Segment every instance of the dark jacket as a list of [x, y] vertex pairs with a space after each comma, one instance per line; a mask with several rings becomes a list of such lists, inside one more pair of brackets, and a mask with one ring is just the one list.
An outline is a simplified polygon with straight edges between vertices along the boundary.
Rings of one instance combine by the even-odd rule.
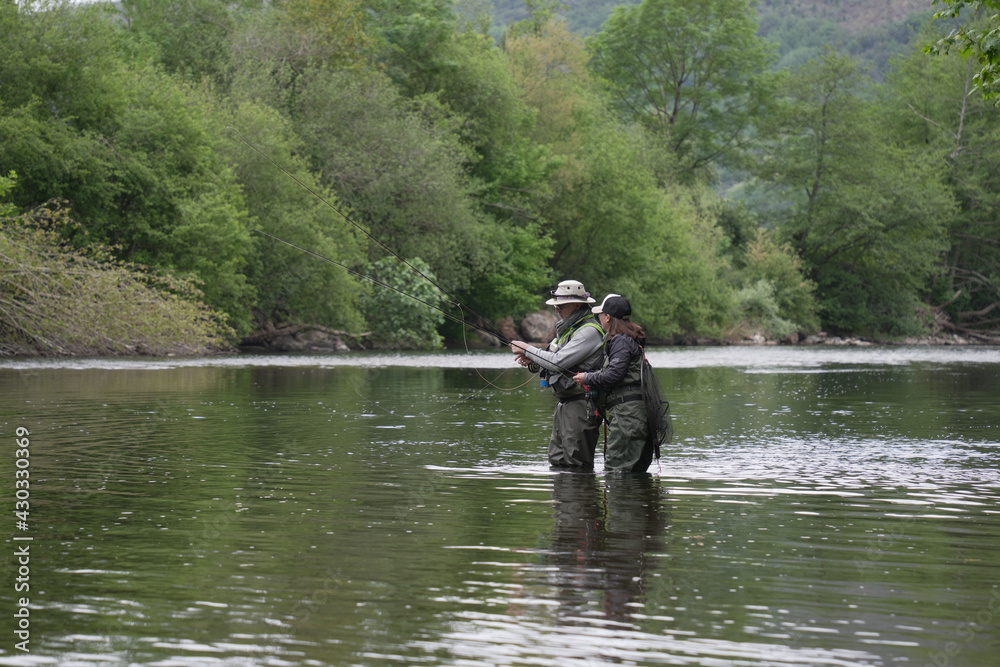
[[619, 334], [606, 341], [604, 348], [605, 361], [602, 370], [598, 372], [589, 372], [585, 374], [585, 385], [600, 389], [603, 395], [608, 395], [616, 393], [615, 388], [623, 388], [633, 384], [638, 385], [641, 381], [640, 373], [643, 351], [636, 340], [626, 335]]

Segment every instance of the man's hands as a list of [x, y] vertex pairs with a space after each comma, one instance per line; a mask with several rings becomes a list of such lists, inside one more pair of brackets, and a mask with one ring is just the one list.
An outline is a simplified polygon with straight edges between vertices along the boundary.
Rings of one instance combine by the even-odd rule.
[[511, 352], [515, 355], [515, 361], [522, 366], [528, 367], [530, 362], [525, 355], [527, 348], [528, 350], [529, 345], [523, 341], [512, 341], [510, 345]]

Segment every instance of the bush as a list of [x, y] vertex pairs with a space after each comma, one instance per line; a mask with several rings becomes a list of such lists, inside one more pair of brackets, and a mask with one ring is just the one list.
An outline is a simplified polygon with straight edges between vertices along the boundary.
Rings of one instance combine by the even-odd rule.
[[802, 261], [789, 244], [777, 244], [768, 232], [760, 229], [747, 248], [743, 275], [747, 286], [764, 281], [770, 285], [773, 300], [778, 308], [776, 316], [790, 323], [795, 331], [813, 331], [820, 327], [815, 296], [816, 285], [804, 276], [805, 270]]
[[68, 218], [64, 203], [52, 202], [25, 215], [0, 220], [0, 355], [51, 355], [196, 354], [231, 347], [232, 331], [225, 325], [224, 318], [200, 302], [201, 293], [191, 282], [153, 273], [146, 268], [112, 260], [109, 248], [92, 246], [85, 252], [68, 248], [61, 240], [60, 230], [76, 225]]
[[372, 339], [377, 345], [414, 349], [437, 349], [442, 347], [442, 339], [436, 329], [444, 320], [443, 312], [436, 309], [442, 307], [446, 297], [429, 281], [436, 280], [427, 263], [418, 258], [411, 260], [410, 265], [430, 279], [421, 277], [395, 257], [386, 257], [369, 264], [365, 273], [376, 283], [362, 299], [363, 308], [372, 332]]
[[795, 323], [781, 317], [779, 304], [776, 299], [774, 286], [767, 279], [763, 279], [743, 288], [737, 293], [737, 301], [743, 318], [740, 328], [746, 332], [760, 333], [772, 339], [783, 339], [796, 332], [799, 328]]

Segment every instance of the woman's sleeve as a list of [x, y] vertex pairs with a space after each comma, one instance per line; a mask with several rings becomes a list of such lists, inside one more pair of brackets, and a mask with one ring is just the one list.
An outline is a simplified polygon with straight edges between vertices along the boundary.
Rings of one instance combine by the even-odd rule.
[[621, 382], [627, 372], [632, 355], [632, 348], [636, 346], [632, 339], [624, 335], [616, 335], [606, 343], [610, 347], [607, 353], [610, 360], [607, 367], [602, 371], [594, 373], [585, 373], [584, 384], [597, 387], [610, 388]]

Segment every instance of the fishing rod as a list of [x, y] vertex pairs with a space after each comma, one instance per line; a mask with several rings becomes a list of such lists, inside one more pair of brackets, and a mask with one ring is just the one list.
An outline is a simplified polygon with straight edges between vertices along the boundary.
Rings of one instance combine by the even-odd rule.
[[325, 262], [342, 268], [350, 274], [379, 286], [396, 292], [440, 313], [453, 322], [466, 326], [486, 335], [498, 337], [505, 346], [509, 346], [511, 341], [497, 332], [491, 331], [480, 325], [457, 316], [436, 305], [352, 268], [342, 263], [269, 233], [259, 229], [254, 229], [253, 231]]
[[[331, 209], [348, 223], [357, 229], [380, 248], [384, 250], [451, 300], [453, 305], [469, 313], [483, 323], [488, 323], [489, 321], [446, 290], [432, 278], [408, 261], [403, 258], [351, 218], [340, 209], [307, 185], [256, 146], [243, 137], [238, 130], [230, 126], [226, 129], [231, 130], [242, 142], [323, 204]], [[497, 338], [507, 346], [511, 341], [505, 337], [499, 329], [489, 324], [483, 325], [473, 325], [476, 330]], [[279, 241], [332, 263], [337, 264], [331, 260], [322, 257], [313, 252], [266, 234]], [[463, 319], [462, 324], [472, 324]], [[355, 274], [366, 279], [370, 279], [360, 274]]]
[[[379, 286], [396, 292], [440, 313], [450, 320], [461, 325], [468, 327], [485, 335], [497, 337], [505, 347], [509, 347], [512, 341], [495, 330], [491, 331], [482, 326], [453, 314], [436, 305], [352, 268], [342, 263], [269, 233], [255, 228], [253, 231], [320, 260], [342, 268], [350, 274]], [[554, 367], [556, 372], [572, 380], [574, 372], [548, 361]]]

